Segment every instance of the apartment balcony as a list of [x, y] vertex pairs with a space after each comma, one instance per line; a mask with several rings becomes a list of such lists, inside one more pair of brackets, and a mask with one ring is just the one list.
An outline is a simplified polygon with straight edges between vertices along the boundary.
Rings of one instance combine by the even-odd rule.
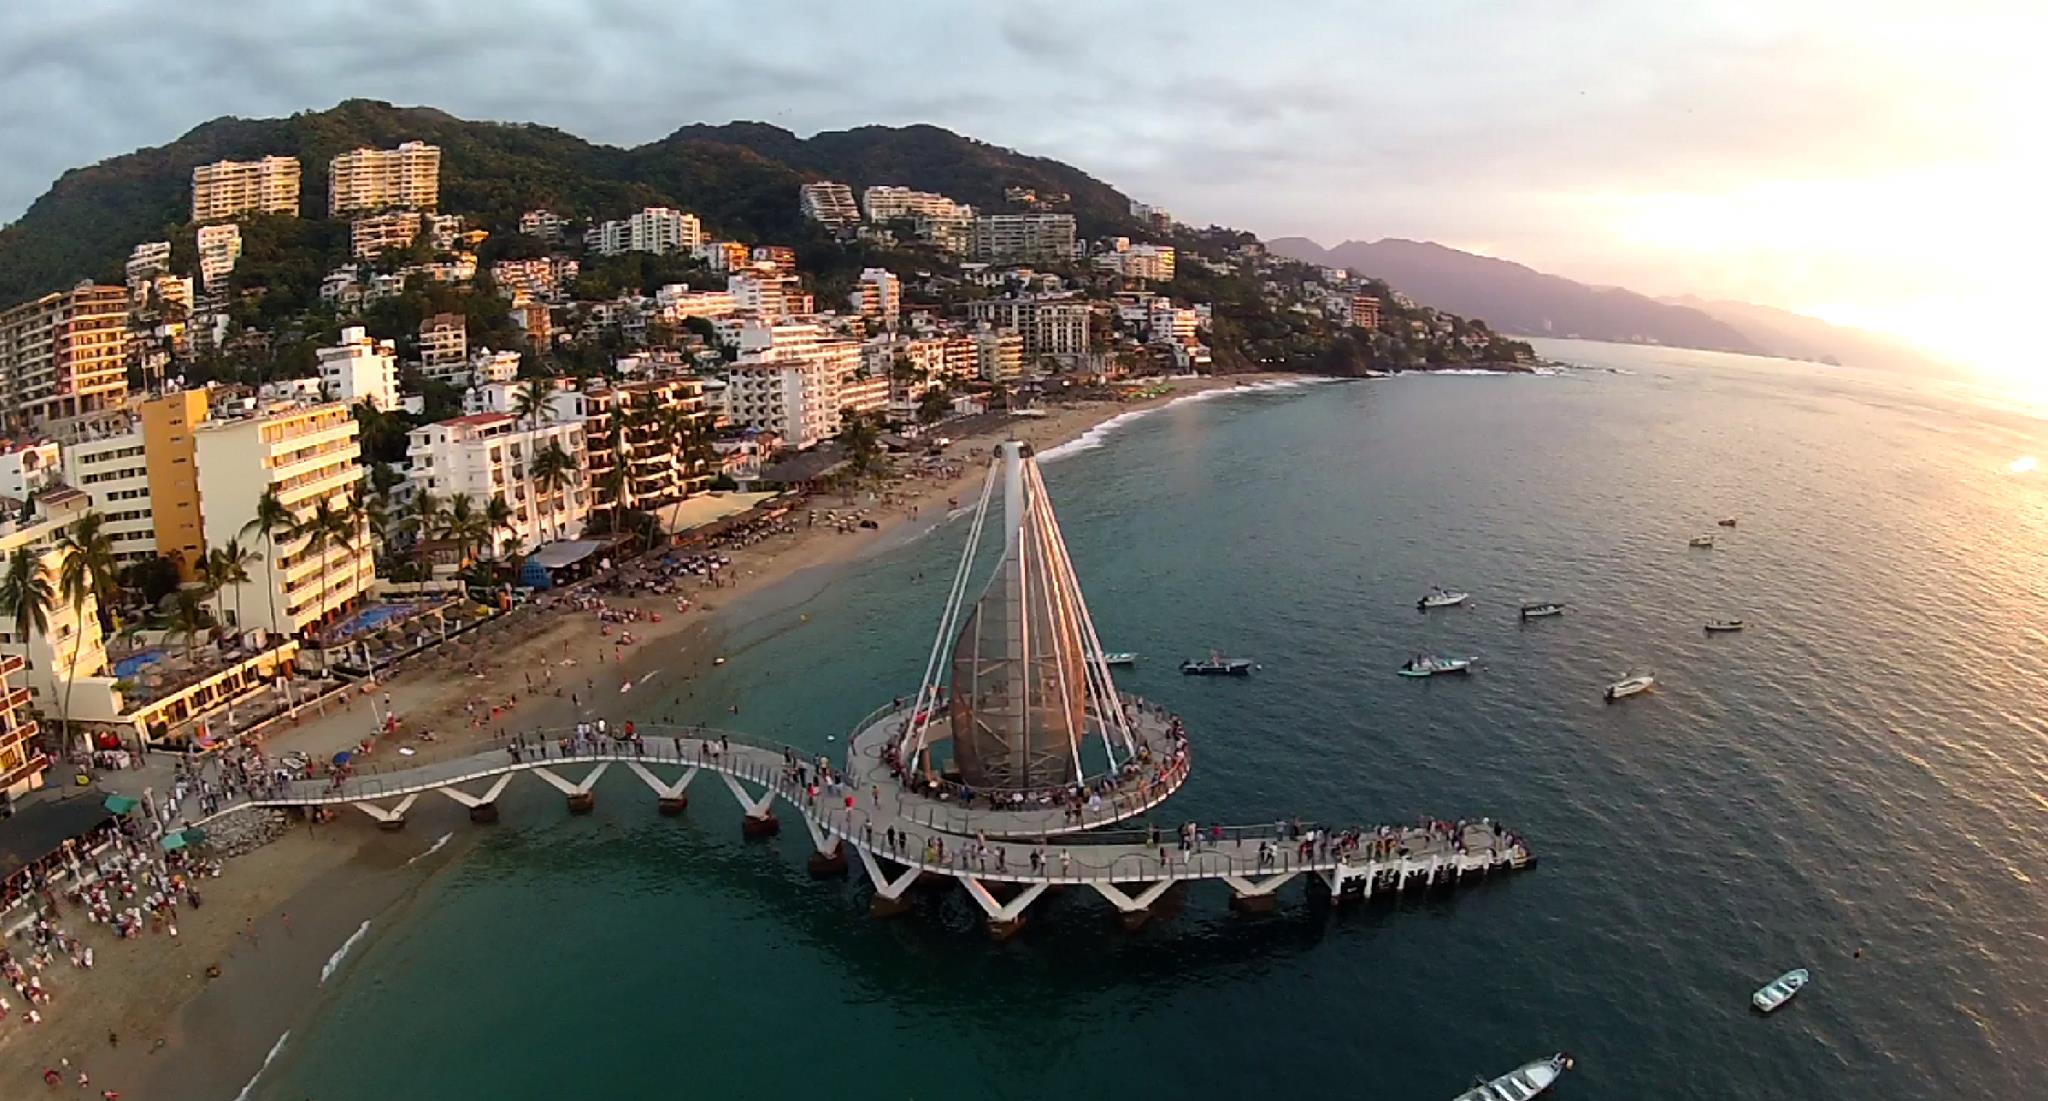
[[[4, 701], [0, 701], [0, 713], [9, 712], [29, 706], [31, 698], [31, 692], [27, 687], [11, 689], [5, 695]], [[13, 659], [19, 663], [19, 658]]]

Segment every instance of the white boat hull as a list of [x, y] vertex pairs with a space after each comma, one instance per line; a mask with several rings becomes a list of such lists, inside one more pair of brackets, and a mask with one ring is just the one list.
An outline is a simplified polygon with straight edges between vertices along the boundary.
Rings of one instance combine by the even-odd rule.
[[1655, 685], [1655, 680], [1651, 677], [1639, 677], [1628, 679], [1609, 685], [1605, 691], [1605, 697], [1609, 702], [1645, 692]]
[[1456, 1097], [1452, 1101], [1528, 1101], [1547, 1091], [1572, 1065], [1571, 1056], [1561, 1053], [1547, 1059], [1533, 1061], [1482, 1085], [1477, 1085]]

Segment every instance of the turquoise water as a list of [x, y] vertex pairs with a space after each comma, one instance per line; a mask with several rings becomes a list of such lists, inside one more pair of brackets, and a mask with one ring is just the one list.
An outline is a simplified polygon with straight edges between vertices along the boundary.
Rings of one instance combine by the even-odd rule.
[[163, 649], [153, 648], [120, 659], [113, 663], [115, 678], [123, 680], [132, 679], [135, 675], [148, 666], [160, 662], [167, 656]]
[[[898, 921], [871, 921], [863, 883], [810, 881], [800, 829], [767, 845], [742, 843], [732, 801], [703, 785], [684, 819], [662, 820], [631, 776], [607, 777], [595, 816], [571, 819], [539, 784], [516, 787], [481, 845], [360, 950], [251, 1096], [331, 1101], [675, 1096], [1036, 1097], [1321, 1095], [1428, 1100], [1560, 1048], [1579, 1056], [1561, 1100], [2037, 1097], [2048, 1074], [2041, 818], [2048, 799], [2041, 670], [2047, 516], [2039, 478], [2006, 467], [2041, 444], [2037, 422], [1895, 379], [1702, 354], [1555, 343], [1547, 352], [1602, 367], [1553, 377], [1414, 377], [1186, 403], [1139, 419], [1045, 469], [1106, 647], [1146, 655], [1123, 682], [1187, 716], [1196, 767], [1169, 820], [1381, 820], [1490, 814], [1523, 830], [1543, 858], [1539, 869], [1450, 894], [1330, 913], [1290, 886], [1277, 917], [1231, 915], [1220, 890], [1195, 887], [1143, 932], [1124, 933], [1100, 899], [1072, 893], [1037, 907], [1022, 937], [993, 946], [965, 898], [934, 894]], [[958, 526], [869, 562], [799, 607], [774, 608], [719, 646], [731, 661], [660, 706], [812, 748], [916, 681], [957, 545]], [[1816, 984], [1769, 1020], [1747, 1010], [1752, 989], [1793, 965], [1812, 968]], [[1481, 656], [1471, 679], [1409, 682], [1392, 669], [1423, 649]], [[1250, 680], [1178, 677], [1172, 663], [1214, 647], [1264, 663]], [[1658, 674], [1657, 693], [1607, 706], [1599, 688], [1629, 667]], [[1412, 602], [1433, 583], [1473, 591], [1472, 607], [1420, 616]], [[1520, 625], [1514, 606], [1539, 597], [1571, 604], [1563, 618]], [[1724, 514], [1741, 518], [1710, 552], [1685, 547]], [[1743, 635], [1706, 636], [1700, 624], [1727, 615], [1752, 621]]]

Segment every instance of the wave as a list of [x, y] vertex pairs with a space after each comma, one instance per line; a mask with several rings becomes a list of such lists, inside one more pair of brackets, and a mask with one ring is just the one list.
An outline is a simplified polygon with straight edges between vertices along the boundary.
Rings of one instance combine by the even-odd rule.
[[326, 961], [321, 970], [320, 981], [323, 985], [334, 974], [351, 950], [369, 931], [372, 922], [365, 919], [359, 926]]
[[443, 848], [453, 837], [453, 833], [444, 833], [431, 844], [427, 849], [411, 858], [405, 864], [409, 866], [433, 854]]
[[233, 1101], [248, 1101], [252, 1091], [257, 1082], [282, 1051], [291, 1034], [288, 1029], [272, 1045], [256, 1072], [235, 1097]]
[[1325, 377], [1266, 381], [1245, 385], [1213, 388], [1181, 396], [1159, 405], [1118, 414], [1101, 422], [1074, 439], [1037, 453], [1038, 461], [1042, 463], [1100, 448], [1116, 430], [1149, 415], [1181, 404], [1205, 401], [1235, 395], [1282, 391], [1339, 381]]

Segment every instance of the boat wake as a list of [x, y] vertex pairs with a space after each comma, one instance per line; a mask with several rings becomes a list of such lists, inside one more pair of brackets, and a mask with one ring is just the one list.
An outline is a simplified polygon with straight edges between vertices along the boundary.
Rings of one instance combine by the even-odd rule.
[[360, 925], [325, 962], [321, 970], [320, 981], [323, 984], [336, 972], [351, 950], [369, 931], [372, 923], [366, 919]]
[[248, 1101], [257, 1082], [282, 1051], [290, 1035], [290, 1031], [286, 1030], [273, 1044], [256, 1072], [235, 1097], [233, 1101]]
[[[425, 850], [406, 861], [407, 867], [441, 850], [453, 837], [453, 833], [445, 833], [438, 838]], [[655, 675], [650, 672], [649, 677]]]
[[1148, 415], [1183, 404], [1212, 400], [1235, 395], [1278, 392], [1337, 381], [1326, 377], [1267, 381], [1244, 386], [1220, 387], [1181, 396], [1157, 406], [1122, 413], [1104, 420], [1074, 439], [1037, 453], [1038, 461], [1042, 463], [1100, 448], [1115, 431]]

